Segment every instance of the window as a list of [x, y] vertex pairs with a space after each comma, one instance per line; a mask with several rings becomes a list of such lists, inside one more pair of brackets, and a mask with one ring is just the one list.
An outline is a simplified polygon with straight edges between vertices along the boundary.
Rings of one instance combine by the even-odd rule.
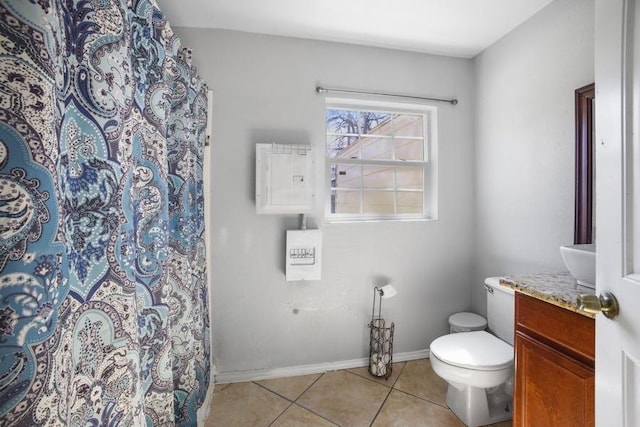
[[327, 218], [332, 220], [432, 219], [436, 217], [436, 140], [435, 135], [436, 107], [409, 104], [364, 102], [360, 100], [327, 99], [326, 114], [326, 160], [328, 179]]

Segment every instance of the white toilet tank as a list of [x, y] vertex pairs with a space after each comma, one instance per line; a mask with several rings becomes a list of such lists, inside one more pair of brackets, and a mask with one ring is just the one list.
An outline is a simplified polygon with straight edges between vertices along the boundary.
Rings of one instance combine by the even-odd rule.
[[487, 317], [489, 330], [495, 335], [503, 340], [513, 346], [514, 338], [515, 302], [514, 293], [513, 289], [499, 284], [500, 277], [490, 277], [485, 280], [485, 287], [487, 291]]

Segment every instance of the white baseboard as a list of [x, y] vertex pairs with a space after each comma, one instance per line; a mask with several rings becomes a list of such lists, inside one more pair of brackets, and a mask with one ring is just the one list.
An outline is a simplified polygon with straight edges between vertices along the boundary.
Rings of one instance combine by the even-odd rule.
[[[287, 377], [314, 374], [346, 369], [358, 368], [368, 366], [368, 358], [362, 358], [342, 361], [288, 367], [271, 369], [265, 369], [241, 371], [221, 372], [216, 373], [215, 380], [217, 384], [221, 384], [262, 380]], [[426, 358], [429, 358], [429, 349], [402, 353], [394, 353], [393, 358], [394, 362], [401, 362]]]
[[411, 352], [397, 353], [393, 355], [393, 360], [396, 362], [401, 362], [414, 360], [428, 358], [431, 356], [428, 348], [423, 350], [415, 351]]

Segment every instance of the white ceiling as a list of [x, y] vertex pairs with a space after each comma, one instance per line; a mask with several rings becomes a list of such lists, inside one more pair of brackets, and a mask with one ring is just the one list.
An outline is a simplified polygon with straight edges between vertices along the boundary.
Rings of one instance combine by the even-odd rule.
[[473, 57], [550, 3], [553, 0], [156, 0], [173, 27], [219, 28], [265, 34], [342, 42], [461, 57]]

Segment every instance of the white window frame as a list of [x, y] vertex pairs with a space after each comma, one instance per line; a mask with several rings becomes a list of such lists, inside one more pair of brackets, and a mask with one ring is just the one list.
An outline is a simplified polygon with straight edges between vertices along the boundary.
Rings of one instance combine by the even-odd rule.
[[[437, 180], [438, 173], [437, 168], [438, 151], [437, 128], [437, 110], [436, 106], [410, 103], [388, 102], [376, 100], [347, 98], [326, 98], [324, 113], [325, 129], [324, 155], [325, 161], [325, 187], [326, 191], [325, 204], [325, 218], [327, 222], [347, 222], [436, 220], [437, 216], [438, 185]], [[424, 157], [422, 161], [404, 160], [384, 160], [340, 159], [329, 157], [328, 150], [328, 130], [326, 126], [326, 112], [330, 109], [337, 109], [367, 111], [376, 111], [405, 114], [422, 115], [424, 126]], [[388, 214], [342, 213], [331, 213], [331, 197], [333, 188], [331, 186], [331, 163], [371, 165], [404, 166], [421, 166], [423, 170], [423, 214], [412, 214], [392, 213]]]

